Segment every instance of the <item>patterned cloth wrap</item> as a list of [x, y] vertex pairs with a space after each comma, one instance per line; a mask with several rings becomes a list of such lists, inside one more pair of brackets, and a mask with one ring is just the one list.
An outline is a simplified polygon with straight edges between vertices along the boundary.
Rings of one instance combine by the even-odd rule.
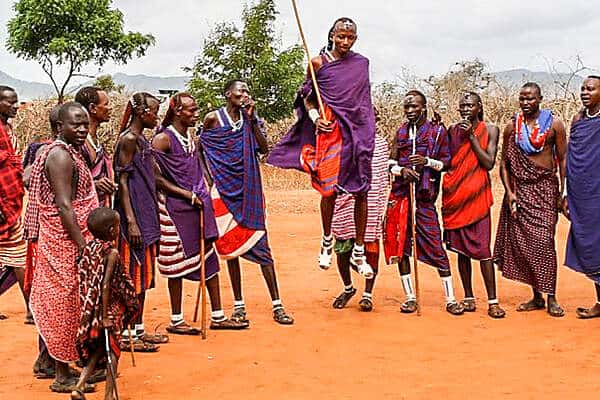
[[[103, 332], [101, 326], [103, 299], [101, 294], [106, 272], [107, 256], [113, 247], [111, 243], [99, 239], [95, 239], [87, 244], [78, 263], [79, 285], [79, 295], [81, 310], [81, 317], [77, 334], [77, 351], [82, 361], [86, 362], [97, 350], [104, 349]], [[123, 327], [128, 325], [135, 318], [139, 311], [139, 304], [135, 289], [131, 280], [118, 258], [114, 267], [109, 286], [108, 316], [113, 322], [113, 327], [109, 329], [110, 335], [109, 341], [114, 354], [118, 359], [120, 352], [118, 344]], [[106, 362], [106, 357], [102, 357], [101, 363]]]

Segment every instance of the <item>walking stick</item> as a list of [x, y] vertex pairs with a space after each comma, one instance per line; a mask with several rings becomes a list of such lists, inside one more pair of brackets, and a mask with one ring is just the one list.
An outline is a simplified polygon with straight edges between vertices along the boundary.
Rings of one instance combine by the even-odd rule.
[[324, 118], [325, 114], [324, 106], [322, 100], [319, 87], [317, 83], [315, 71], [311, 61], [311, 58], [307, 43], [305, 38], [303, 29], [301, 24], [298, 10], [296, 0], [292, 0], [292, 3], [297, 23], [304, 49], [306, 53], [308, 60], [308, 67], [311, 78], [317, 99], [318, 103], [319, 111], [320, 115]]
[[207, 338], [206, 333], [207, 324], [206, 320], [207, 310], [206, 285], [205, 255], [204, 236], [204, 232], [203, 209], [200, 209], [200, 275], [200, 280], [196, 300], [193, 322], [197, 322], [198, 310], [201, 296], [202, 296], [201, 315], [201, 335], [203, 340]]
[[[412, 249], [413, 251], [413, 265], [417, 303], [417, 316], [421, 316], [421, 312], [420, 299], [421, 301], [418, 268], [417, 242], [416, 231], [416, 215], [417, 209], [416, 200], [417, 182], [411, 182], [409, 188], [410, 194], [411, 212]], [[416, 155], [416, 150], [417, 130], [415, 125], [412, 131], [412, 155]]]
[[130, 351], [132, 362], [133, 367], [136, 367], [136, 364], [135, 360], [134, 351], [133, 339], [131, 329], [129, 325], [128, 324], [127, 331], [128, 329], [128, 334]]
[[111, 350], [109, 342], [109, 332], [108, 328], [104, 328], [105, 338], [105, 348], [107, 355], [107, 362], [108, 378], [111, 379], [113, 386], [113, 392], [115, 400], [119, 400], [116, 379], [116, 371], [114, 370], [114, 366], [111, 354]]

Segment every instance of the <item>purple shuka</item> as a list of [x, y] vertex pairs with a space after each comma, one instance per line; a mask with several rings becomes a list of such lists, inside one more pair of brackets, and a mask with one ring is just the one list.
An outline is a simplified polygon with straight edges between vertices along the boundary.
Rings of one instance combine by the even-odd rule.
[[[132, 205], [136, 220], [142, 235], [143, 246], [131, 249], [139, 263], [144, 263], [146, 249], [159, 241], [160, 235], [156, 195], [156, 187], [153, 166], [153, 160], [150, 145], [146, 139], [138, 136], [137, 141], [138, 150], [134, 155], [131, 163], [122, 167], [117, 165], [121, 148], [117, 146], [113, 159], [115, 174], [115, 182], [119, 182], [121, 173], [128, 172], [128, 186]], [[121, 235], [127, 242], [127, 221], [125, 212], [121, 205], [120, 201], [114, 201], [114, 209], [120, 214], [121, 228]], [[127, 130], [120, 135], [125, 136]]]
[[597, 172], [600, 168], [600, 118], [583, 118], [572, 125], [569, 141], [567, 157], [567, 193], [571, 224], [566, 250], [565, 264], [574, 270], [582, 273], [600, 285], [600, 229], [600, 179]]
[[[374, 148], [375, 128], [375, 119], [371, 98], [368, 59], [351, 51], [346, 57], [323, 65], [315, 74], [324, 103], [331, 108], [340, 126], [342, 134], [342, 144], [340, 168], [338, 179], [338, 187], [350, 193], [365, 193], [370, 189], [371, 177], [371, 162]], [[272, 151], [267, 161], [271, 165], [283, 168], [293, 168], [303, 171], [300, 158], [302, 148], [308, 144], [315, 145], [315, 126], [307, 115], [303, 101], [313, 90], [310, 78], [301, 88], [294, 104], [299, 119]]]
[[[218, 234], [211, 199], [204, 180], [204, 173], [199, 156], [196, 151], [189, 153], [185, 152], [179, 141], [171, 129], [166, 128], [162, 131], [169, 136], [171, 149], [169, 154], [154, 150], [154, 155], [164, 177], [183, 189], [193, 191], [202, 202], [204, 209], [204, 238], [209, 241], [217, 238]], [[199, 253], [199, 212], [197, 207], [192, 206], [188, 200], [167, 195], [166, 202], [167, 209], [180, 234], [185, 252], [187, 256]]]

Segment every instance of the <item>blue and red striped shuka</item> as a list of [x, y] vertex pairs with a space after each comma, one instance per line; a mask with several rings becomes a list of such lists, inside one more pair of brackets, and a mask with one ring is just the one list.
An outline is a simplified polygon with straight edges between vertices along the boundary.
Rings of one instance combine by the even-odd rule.
[[199, 135], [200, 141], [209, 170], [213, 178], [214, 184], [211, 194], [219, 235], [216, 246], [220, 256], [225, 259], [241, 257], [262, 265], [272, 265], [273, 261], [266, 234], [265, 213], [265, 204], [257, 153], [258, 147], [251, 123], [242, 112], [240, 116], [244, 121], [239, 129], [235, 128], [224, 107], [217, 111], [219, 127], [202, 131]]
[[[416, 196], [417, 206], [416, 216], [417, 254], [419, 260], [442, 270], [450, 270], [449, 261], [443, 245], [439, 220], [435, 204], [440, 188], [441, 172], [428, 167], [422, 167], [417, 169], [421, 176], [417, 184], [417, 192]], [[412, 252], [411, 206], [409, 200], [409, 182], [397, 176], [393, 183], [384, 231], [384, 245], [386, 262], [390, 263], [399, 262], [402, 256], [411, 256]], [[427, 121], [419, 129], [416, 136], [416, 154], [442, 161], [446, 169], [450, 163], [450, 155], [447, 131], [442, 125], [435, 125]], [[404, 123], [399, 129], [396, 138], [395, 148], [397, 161], [400, 166], [411, 168], [408, 158], [412, 153], [412, 140], [408, 134], [408, 124]]]

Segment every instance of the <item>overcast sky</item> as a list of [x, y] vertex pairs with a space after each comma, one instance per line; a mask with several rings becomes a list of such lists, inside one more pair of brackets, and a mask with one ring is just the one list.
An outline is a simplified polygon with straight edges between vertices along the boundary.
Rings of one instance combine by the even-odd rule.
[[[425, 0], [415, 1], [393, 0], [298, 0], [302, 20], [311, 52], [315, 53], [324, 45], [328, 30], [336, 17], [347, 16], [357, 21], [359, 38], [355, 50], [371, 58], [372, 81], [393, 80], [402, 66], [421, 76], [445, 72], [455, 61], [478, 58], [487, 63], [492, 71], [520, 68], [547, 72], [549, 64], [572, 63], [578, 54], [596, 73], [600, 68], [600, 20], [597, 6], [588, 0]], [[112, 4], [125, 14], [125, 29], [154, 34], [157, 42], [145, 57], [134, 60], [125, 66], [105, 65], [101, 71], [107, 73], [120, 72], [164, 76], [182, 75], [181, 66], [191, 66], [203, 40], [211, 28], [223, 21], [240, 21], [242, 0], [114, 0]], [[23, 61], [8, 53], [5, 47], [7, 22], [14, 14], [12, 7], [14, 0], [0, 0], [0, 69], [16, 78], [32, 81], [49, 82], [37, 63]], [[300, 42], [290, 0], [276, 0], [280, 14], [276, 24], [284, 45]], [[98, 67], [88, 66], [84, 72], [97, 73]]]

